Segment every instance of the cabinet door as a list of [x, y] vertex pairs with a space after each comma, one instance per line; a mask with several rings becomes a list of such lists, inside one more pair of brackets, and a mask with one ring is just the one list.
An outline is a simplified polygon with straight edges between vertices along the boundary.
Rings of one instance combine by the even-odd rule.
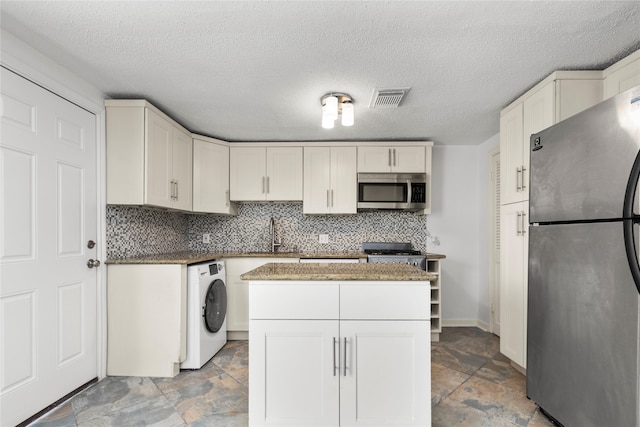
[[523, 200], [522, 186], [523, 148], [523, 108], [522, 104], [518, 104], [511, 109], [501, 115], [500, 122], [500, 151], [501, 173], [501, 199], [502, 203], [511, 203]]
[[303, 151], [302, 147], [271, 147], [267, 149], [267, 180], [266, 185], [267, 199], [275, 201], [301, 201], [303, 198]]
[[615, 71], [610, 73], [604, 80], [604, 99], [607, 99], [623, 92], [635, 86], [640, 85], [640, 56], [639, 58], [631, 62]]
[[331, 148], [327, 147], [304, 147], [304, 173], [303, 214], [319, 214], [328, 213], [330, 208], [331, 167]]
[[392, 147], [392, 153], [393, 171], [400, 173], [425, 173], [425, 147]]
[[230, 192], [231, 200], [244, 201], [257, 201], [266, 199], [266, 151], [265, 147], [230, 147]]
[[341, 342], [340, 401], [340, 426], [376, 425], [425, 426], [431, 425], [430, 333], [428, 321], [340, 321]]
[[501, 331], [500, 352], [522, 367], [526, 369], [526, 345], [527, 291], [527, 259], [528, 227], [527, 222], [528, 202], [512, 204], [501, 206], [500, 289], [500, 300], [501, 304], [500, 317]]
[[197, 139], [193, 140], [193, 211], [198, 212], [229, 214], [235, 214], [235, 209], [230, 202], [229, 187], [229, 147]]
[[145, 109], [145, 119], [146, 124], [145, 141], [145, 203], [152, 205], [166, 207], [173, 207], [171, 180], [172, 182], [173, 126], [168, 121], [149, 109]]
[[337, 214], [355, 214], [357, 211], [357, 152], [356, 147], [331, 147], [331, 165], [330, 178], [331, 182], [330, 189], [330, 213]]
[[249, 329], [249, 285], [247, 281], [240, 279], [241, 275], [262, 265], [270, 262], [277, 263], [295, 263], [299, 262], [299, 258], [247, 258], [224, 258], [226, 271], [227, 299], [227, 330], [231, 332], [247, 332]]
[[536, 133], [554, 124], [555, 122], [555, 102], [556, 98], [555, 93], [555, 82], [551, 82], [526, 99], [523, 104], [523, 140], [522, 163], [523, 167], [522, 178], [522, 200], [528, 200], [529, 188], [529, 171], [528, 171], [530, 160], [530, 138], [533, 133]]
[[340, 409], [338, 365], [339, 359], [338, 343], [339, 320], [251, 320], [249, 363], [252, 369], [249, 378], [249, 425], [257, 426], [338, 426]]
[[172, 160], [172, 178], [175, 184], [173, 204], [174, 208], [187, 211], [192, 211], [192, 169], [193, 155], [192, 157], [193, 144], [191, 136], [174, 126], [173, 131]]
[[358, 172], [390, 172], [392, 164], [392, 153], [390, 147], [358, 147], [357, 152], [358, 159], [357, 160], [358, 163], [357, 168]]
[[358, 147], [358, 163], [357, 168], [358, 172], [380, 172], [417, 173], [425, 173], [425, 151], [424, 147], [390, 147]]

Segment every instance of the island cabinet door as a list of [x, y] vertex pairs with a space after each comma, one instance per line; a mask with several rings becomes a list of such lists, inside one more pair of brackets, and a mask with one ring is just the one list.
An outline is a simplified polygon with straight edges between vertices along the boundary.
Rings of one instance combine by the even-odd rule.
[[340, 426], [379, 426], [383, 425], [404, 426], [431, 426], [430, 355], [430, 330], [428, 321], [340, 321], [341, 343], [340, 422]]
[[249, 426], [320, 426], [327, 427], [339, 425], [339, 321], [333, 320], [251, 320], [250, 328], [249, 393]]

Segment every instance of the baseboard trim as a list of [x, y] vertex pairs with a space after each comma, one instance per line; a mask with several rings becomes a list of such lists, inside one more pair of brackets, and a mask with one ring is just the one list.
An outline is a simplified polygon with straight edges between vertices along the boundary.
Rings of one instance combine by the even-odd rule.
[[246, 331], [228, 331], [227, 334], [227, 339], [228, 341], [241, 340], [248, 340], [248, 332]]
[[471, 319], [449, 319], [447, 320], [443, 320], [442, 323], [443, 327], [477, 327], [485, 331], [489, 331], [489, 325], [485, 322], [477, 320]]

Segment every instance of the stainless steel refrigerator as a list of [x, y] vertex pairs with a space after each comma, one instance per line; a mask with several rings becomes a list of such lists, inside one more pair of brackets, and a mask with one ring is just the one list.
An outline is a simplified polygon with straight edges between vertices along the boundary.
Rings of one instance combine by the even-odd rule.
[[527, 331], [527, 396], [538, 404], [547, 414], [566, 427], [589, 426], [640, 427], [640, 269], [638, 265], [640, 212], [638, 182], [640, 175], [640, 85], [531, 136]]

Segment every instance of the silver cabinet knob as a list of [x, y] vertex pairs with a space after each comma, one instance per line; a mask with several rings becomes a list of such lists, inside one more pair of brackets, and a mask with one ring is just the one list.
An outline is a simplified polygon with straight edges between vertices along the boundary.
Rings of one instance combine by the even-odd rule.
[[89, 259], [87, 262], [87, 267], [90, 268], [99, 267], [101, 263], [99, 262], [101, 261], [97, 260]]

